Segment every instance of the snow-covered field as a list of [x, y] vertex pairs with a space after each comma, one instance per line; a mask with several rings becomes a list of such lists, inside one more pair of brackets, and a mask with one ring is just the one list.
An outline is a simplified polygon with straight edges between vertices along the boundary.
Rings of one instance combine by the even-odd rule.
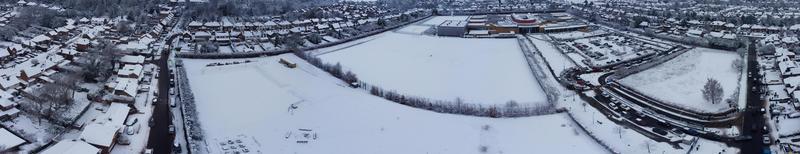
[[[263, 153], [462, 153], [483, 153], [480, 147], [486, 147], [486, 153], [608, 153], [576, 127], [564, 114], [559, 114], [522, 118], [496, 119], [444, 114], [413, 108], [391, 102], [369, 95], [363, 90], [347, 88], [346, 84], [291, 54], [278, 55], [280, 56], [252, 59], [253, 63], [223, 66], [206, 67], [206, 64], [219, 61], [209, 60], [184, 60], [191, 86], [196, 100], [200, 121], [210, 145], [217, 145], [219, 141], [243, 135], [253, 137], [261, 147], [250, 147], [250, 152], [259, 151]], [[278, 63], [279, 57], [299, 64], [297, 68], [289, 69]], [[216, 154], [220, 151], [213, 146], [209, 149]], [[403, 75], [395, 78], [407, 78], [414, 75]], [[531, 74], [525, 69], [520, 69], [527, 75]]]
[[433, 26], [417, 25], [410, 25], [405, 27], [404, 27], [397, 30], [396, 32], [401, 33], [414, 34], [421, 35], [419, 34], [424, 34], [425, 32], [430, 30]]
[[478, 104], [503, 104], [508, 101], [513, 100], [525, 104], [539, 104], [546, 103], [546, 97], [541, 87], [533, 76], [515, 39], [475, 39], [402, 34], [393, 32], [388, 32], [378, 35], [377, 39], [318, 56], [324, 61], [330, 63], [341, 63], [344, 69], [353, 71], [359, 78], [367, 83], [379, 86], [385, 89], [395, 90], [400, 93], [440, 100], [454, 100], [460, 97], [467, 103]]
[[662, 64], [619, 80], [623, 84], [647, 95], [666, 102], [698, 111], [709, 112], [718, 112], [729, 108], [728, 103], [722, 103], [712, 104], [704, 99], [701, 91], [709, 78], [717, 79], [723, 87], [723, 100], [731, 98], [735, 99], [739, 97], [733, 95], [738, 90], [739, 80], [741, 70], [734, 69], [732, 65], [735, 59], [740, 59], [737, 53], [725, 51], [705, 48], [696, 48]]

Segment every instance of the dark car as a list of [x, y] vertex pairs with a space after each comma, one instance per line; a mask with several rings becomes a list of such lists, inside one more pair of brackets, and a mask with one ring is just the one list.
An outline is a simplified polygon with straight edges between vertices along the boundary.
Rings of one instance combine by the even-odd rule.
[[154, 119], [152, 116], [149, 120], [148, 124], [151, 128], [152, 127], [155, 125], [154, 120]]
[[176, 142], [174, 142], [173, 146], [173, 150], [177, 153], [181, 153], [182, 150], [181, 147], [180, 143]]
[[660, 135], [666, 135], [669, 133], [664, 130], [660, 128], [656, 127], [655, 127], [651, 130], [654, 130], [652, 131]]

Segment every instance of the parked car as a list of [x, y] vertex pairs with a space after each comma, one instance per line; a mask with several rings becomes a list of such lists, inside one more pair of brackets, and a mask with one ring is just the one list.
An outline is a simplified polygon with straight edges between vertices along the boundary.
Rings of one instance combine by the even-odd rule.
[[180, 143], [176, 142], [174, 142], [173, 147], [173, 151], [175, 151], [177, 153], [181, 153], [182, 150], [181, 147]]
[[767, 145], [771, 144], [771, 140], [769, 135], [765, 134], [764, 136], [763, 134], [763, 144]]
[[627, 105], [623, 104], [619, 105], [623, 108], [622, 109], [626, 110], [630, 110], [630, 107]]
[[795, 112], [790, 114], [787, 116], [790, 118], [796, 118], [800, 117], [800, 112]]
[[174, 108], [175, 106], [176, 108], [176, 104], [175, 101], [170, 101], [170, 107]]
[[146, 149], [141, 153], [146, 154], [153, 154], [153, 149]]
[[169, 125], [169, 134], [170, 134], [174, 135], [175, 133], [175, 126], [173, 125]]
[[127, 136], [126, 136], [122, 135], [124, 136], [119, 137], [117, 141], [118, 144], [123, 145], [130, 145], [131, 142], [130, 141]]
[[668, 134], [669, 133], [664, 130], [660, 128], [656, 127], [655, 127], [651, 130], [656, 133], [663, 136]]
[[153, 105], [157, 104], [157, 100], [159, 100], [157, 98], [153, 98], [151, 104]]
[[734, 139], [734, 140], [739, 141], [751, 140], [752, 138], [751, 136], [747, 135], [739, 135], [741, 136], [736, 136]]
[[153, 127], [155, 123], [154, 124], [154, 119], [152, 116], [149, 120], [148, 125], [151, 127]]

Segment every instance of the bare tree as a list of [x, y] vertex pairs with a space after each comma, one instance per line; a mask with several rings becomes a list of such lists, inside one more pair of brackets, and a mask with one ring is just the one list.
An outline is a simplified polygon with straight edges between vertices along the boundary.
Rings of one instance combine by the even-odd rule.
[[720, 83], [716, 80], [712, 78], [709, 78], [706, 83], [704, 87], [701, 91], [702, 91], [703, 97], [705, 100], [711, 102], [713, 105], [722, 101], [723, 90]]
[[732, 64], [732, 68], [735, 70], [742, 70], [744, 65], [744, 63], [742, 59], [737, 59], [735, 60], [734, 60]]

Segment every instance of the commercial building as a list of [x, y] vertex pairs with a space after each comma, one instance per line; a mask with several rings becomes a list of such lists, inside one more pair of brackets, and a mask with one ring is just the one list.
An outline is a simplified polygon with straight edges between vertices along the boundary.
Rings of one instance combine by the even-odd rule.
[[446, 20], [437, 26], [437, 35], [442, 36], [449, 36], [460, 37], [462, 36], [466, 33], [467, 29], [467, 21], [451, 20]]

